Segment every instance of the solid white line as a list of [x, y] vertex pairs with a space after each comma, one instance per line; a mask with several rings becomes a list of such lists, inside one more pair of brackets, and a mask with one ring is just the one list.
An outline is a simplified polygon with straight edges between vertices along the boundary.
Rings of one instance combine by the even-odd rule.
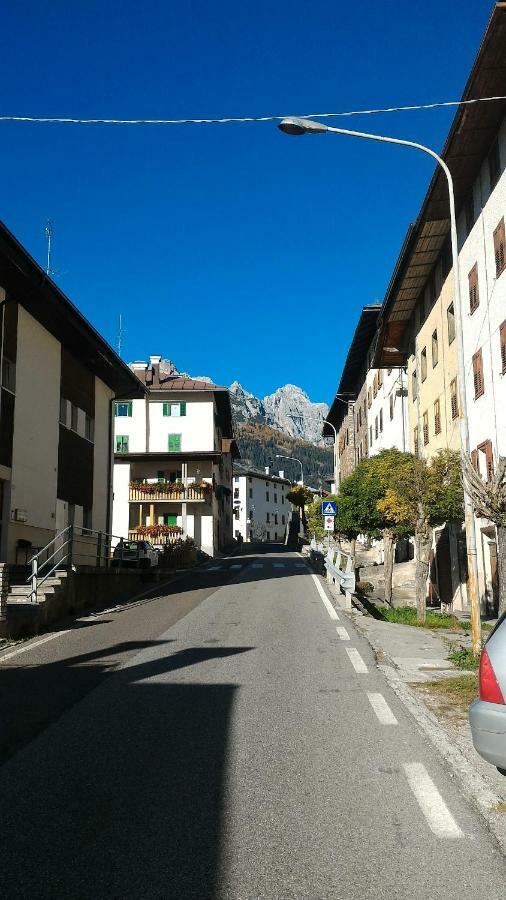
[[54, 633], [16, 649], [0, 657], [0, 664], [7, 660], [33, 649], [50, 641], [67, 633], [68, 633], [69, 629], [63, 631]]
[[380, 723], [384, 725], [396, 725], [398, 724], [397, 720], [383, 696], [379, 693], [367, 693], [367, 696], [372, 707]]
[[339, 625], [336, 629], [337, 633], [341, 640], [347, 641], [351, 639], [347, 631], [344, 627], [339, 627]]
[[360, 674], [364, 674], [368, 673], [367, 667], [359, 653], [355, 648], [345, 648], [349, 658], [356, 672]]
[[410, 763], [403, 766], [410, 786], [432, 832], [438, 837], [453, 839], [463, 837], [463, 833], [455, 821], [439, 792], [422, 763]]
[[333, 606], [325, 593], [323, 588], [318, 578], [315, 574], [312, 574], [312, 577], [319, 594], [329, 614], [330, 618], [336, 620], [340, 620]]

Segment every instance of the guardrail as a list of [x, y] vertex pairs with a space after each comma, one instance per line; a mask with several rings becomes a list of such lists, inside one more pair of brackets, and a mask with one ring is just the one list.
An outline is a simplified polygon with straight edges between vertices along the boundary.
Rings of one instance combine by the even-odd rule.
[[338, 583], [343, 591], [353, 593], [355, 590], [355, 572], [352, 557], [339, 548], [331, 548], [325, 549], [322, 543], [317, 542], [314, 537], [310, 544], [311, 558], [314, 560], [320, 559], [323, 565], [328, 583]]

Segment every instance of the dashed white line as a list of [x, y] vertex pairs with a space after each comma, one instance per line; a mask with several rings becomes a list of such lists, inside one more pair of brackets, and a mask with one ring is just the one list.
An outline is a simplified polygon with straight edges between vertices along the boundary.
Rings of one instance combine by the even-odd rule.
[[380, 723], [384, 725], [396, 725], [398, 724], [397, 720], [383, 696], [379, 693], [367, 693], [367, 696], [372, 707]]
[[274, 563], [274, 568], [284, 568], [285, 566], [285, 564], [283, 563]]
[[461, 838], [463, 834], [449, 810], [423, 764], [419, 763], [404, 764], [405, 772], [410, 786], [432, 832], [440, 838], [452, 839]]
[[367, 674], [368, 670], [366, 665], [358, 651], [354, 648], [345, 648], [351, 663], [352, 663], [353, 667], [358, 674]]
[[346, 641], [350, 640], [350, 637], [347, 631], [344, 627], [341, 627], [337, 626], [336, 629], [337, 633], [341, 640]]
[[263, 567], [263, 563], [253, 563], [251, 567], [254, 569], [262, 569]]
[[331, 619], [339, 621], [339, 618], [333, 606], [324, 591], [317, 576], [313, 573], [312, 575], [315, 585]]
[[209, 568], [206, 570], [212, 572], [216, 571], [220, 571], [222, 567], [220, 566], [214, 566]]
[[302, 568], [307, 569], [307, 565], [304, 563], [295, 563], [295, 567], [298, 568]]
[[68, 633], [69, 629], [50, 634], [38, 640], [22, 646], [0, 657], [0, 664], [7, 660], [33, 649], [67, 633]]
[[236, 570], [241, 568], [243, 566], [240, 564], [234, 564], [230, 566], [230, 569], [234, 569]]

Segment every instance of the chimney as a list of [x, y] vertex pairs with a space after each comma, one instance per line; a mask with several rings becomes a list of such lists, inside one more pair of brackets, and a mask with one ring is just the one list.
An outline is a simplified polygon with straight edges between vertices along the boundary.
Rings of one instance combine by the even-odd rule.
[[161, 359], [161, 355], [151, 355], [149, 358], [149, 364], [147, 368], [146, 377], [146, 383], [150, 383], [152, 385], [159, 381], [159, 367]]
[[285, 477], [284, 470], [280, 470], [278, 474], [278, 475], [280, 478], [284, 478]]
[[269, 466], [265, 466], [265, 474], [268, 475], [270, 474], [270, 468]]
[[151, 355], [149, 358], [151, 366], [155, 366], [160, 364], [161, 360], [161, 355]]

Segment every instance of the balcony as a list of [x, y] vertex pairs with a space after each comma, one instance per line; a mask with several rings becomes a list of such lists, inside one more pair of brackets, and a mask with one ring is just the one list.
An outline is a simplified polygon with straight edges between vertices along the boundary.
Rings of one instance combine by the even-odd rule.
[[129, 529], [129, 540], [138, 541], [148, 541], [157, 546], [174, 544], [183, 539], [183, 532], [181, 528], [177, 526], [165, 526], [140, 526], [136, 529]]
[[181, 482], [160, 482], [134, 481], [129, 483], [129, 501], [150, 503], [163, 501], [184, 502], [209, 502], [212, 496], [212, 485], [207, 482], [190, 483], [186, 486]]

